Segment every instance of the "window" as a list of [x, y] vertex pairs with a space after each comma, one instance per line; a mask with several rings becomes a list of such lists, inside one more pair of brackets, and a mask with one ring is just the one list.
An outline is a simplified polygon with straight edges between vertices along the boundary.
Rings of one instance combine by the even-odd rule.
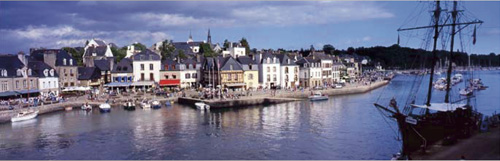
[[273, 81], [277, 81], [277, 77], [275, 73], [273, 76]]
[[27, 86], [26, 80], [23, 80], [23, 88], [26, 88]]
[[197, 73], [192, 73], [192, 78], [197, 78]]
[[74, 70], [70, 69], [70, 76], [74, 76], [72, 71]]
[[66, 59], [64, 57], [63, 61], [63, 65], [66, 65]]
[[145, 68], [144, 64], [140, 64], [141, 71], [144, 71], [145, 69]]
[[270, 72], [270, 67], [267, 67], [267, 72]]
[[238, 74], [234, 74], [234, 81], [238, 81]]
[[273, 67], [273, 72], [276, 72], [276, 67]]
[[144, 73], [141, 73], [141, 79], [139, 80], [144, 81], [146, 79], [143, 77], [145, 77]]
[[193, 64], [193, 68], [195, 69], [196, 68], [196, 64], [194, 62]]
[[233, 65], [231, 63], [230, 68], [230, 70], [233, 70]]
[[16, 84], [16, 89], [19, 88], [19, 81], [17, 79]]
[[285, 67], [285, 74], [288, 74], [288, 67]]
[[269, 74], [267, 74], [267, 81], [269, 82], [271, 79]]
[[174, 69], [175, 71], [175, 65], [171, 65], [173, 71]]
[[248, 77], [248, 79], [253, 79], [253, 74], [249, 74]]
[[51, 88], [51, 83], [52, 82], [48, 81], [48, 88]]
[[252, 70], [252, 64], [249, 64], [249, 69]]
[[232, 76], [231, 73], [229, 73], [227, 79], [229, 81], [230, 81], [232, 77], [230, 76]]
[[190, 79], [190, 76], [192, 76], [188, 73], [186, 73], [185, 76], [186, 79]]
[[69, 62], [69, 63], [72, 67], [73, 63], [73, 59], [70, 59]]
[[122, 70], [121, 66], [118, 66], [117, 69], [117, 71], [121, 71]]
[[176, 79], [176, 75], [172, 75], [172, 78], [175, 79]]
[[169, 75], [164, 75], [165, 77], [165, 79], [169, 79]]
[[269, 65], [270, 61], [270, 58], [267, 58], [267, 62]]
[[122, 71], [127, 71], [128, 70], [128, 66], [127, 68], [126, 66], [122, 68]]
[[30, 85], [34, 87], [35, 85], [33, 80], [30, 80]]
[[153, 64], [150, 64], [150, 70], [153, 70], [154, 69]]
[[43, 82], [43, 87], [46, 88], [47, 88], [45, 82]]
[[31, 76], [32, 74], [32, 70], [30, 69], [28, 69], [28, 75]]
[[155, 79], [154, 78], [154, 74], [152, 73], [150, 73], [150, 78], [148, 79], [154, 81]]

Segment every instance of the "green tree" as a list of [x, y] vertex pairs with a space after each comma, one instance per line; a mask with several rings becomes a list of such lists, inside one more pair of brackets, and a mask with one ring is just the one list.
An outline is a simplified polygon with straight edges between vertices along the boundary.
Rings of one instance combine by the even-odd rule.
[[175, 46], [172, 45], [169, 40], [164, 40], [162, 44], [162, 46], [160, 46], [160, 50], [162, 57], [163, 61], [164, 60], [167, 58], [171, 58], [172, 57], [172, 53], [176, 50]]
[[201, 53], [206, 57], [212, 57], [216, 56], [216, 54], [212, 49], [210, 46], [210, 44], [206, 43], [201, 43], [199, 46], [200, 50], [200, 54]]
[[118, 49], [115, 47], [111, 47], [111, 51], [113, 54], [117, 62], [119, 62], [126, 56], [126, 52], [127, 48], [126, 46], [124, 47], [123, 47], [119, 49]]
[[229, 48], [230, 44], [230, 43], [226, 38], [224, 41], [223, 48], [225, 49]]
[[323, 46], [323, 50], [325, 53], [326, 54], [332, 54], [330, 55], [334, 54], [335, 49], [332, 45], [328, 44], [327, 44]]
[[245, 46], [245, 53], [248, 55], [250, 51], [250, 46], [247, 40], [245, 40], [247, 39], [243, 37], [240, 41], [241, 44], [244, 48]]
[[78, 66], [83, 66], [83, 58], [84, 50], [76, 50], [75, 48], [69, 47], [63, 47], [62, 49], [69, 53], [77, 63]]
[[355, 52], [354, 48], [353, 47], [349, 47], [347, 50], [347, 53], [352, 54]]
[[135, 43], [133, 44], [136, 50], [140, 50], [143, 51], [147, 49], [148, 48], [144, 45], [140, 43]]

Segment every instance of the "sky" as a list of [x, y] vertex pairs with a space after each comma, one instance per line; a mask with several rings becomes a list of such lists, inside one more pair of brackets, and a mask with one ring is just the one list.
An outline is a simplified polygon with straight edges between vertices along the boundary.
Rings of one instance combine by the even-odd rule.
[[[114, 43], [121, 47], [138, 41], [149, 47], [154, 43], [167, 39], [177, 42], [186, 41], [190, 33], [195, 41], [206, 41], [208, 29], [210, 29], [213, 43], [222, 43], [226, 39], [233, 42], [238, 41], [243, 37], [247, 39], [251, 48], [264, 49], [276, 49], [280, 48], [293, 50], [308, 49], [311, 45], [320, 50], [325, 44], [331, 44], [337, 49], [345, 49], [351, 47], [390, 46], [397, 43], [399, 34], [401, 46], [416, 48], [431, 49], [422, 39], [429, 38], [428, 30], [397, 32], [398, 28], [426, 26], [430, 23], [430, 11], [434, 8], [430, 2], [407, 1], [403, 2], [385, 1], [295, 1], [291, 2], [277, 1], [173, 1], [148, 2], [121, 1], [19, 2], [10, 2], [0, 1], [0, 53], [14, 54], [20, 51], [28, 52], [31, 47], [55, 48], [84, 46], [86, 40], [94, 38]], [[463, 16], [462, 21], [478, 19], [485, 22], [481, 25], [477, 25], [477, 44], [471, 45], [474, 26], [467, 26], [461, 35], [457, 35], [455, 48], [469, 53], [488, 54], [492, 52], [500, 55], [500, 2], [484, 2], [467, 1], [459, 3]], [[443, 38], [438, 44], [438, 49], [450, 49]], [[442, 2], [442, 9], [451, 10], [451, 2]], [[450, 30], [446, 28], [443, 33]]]

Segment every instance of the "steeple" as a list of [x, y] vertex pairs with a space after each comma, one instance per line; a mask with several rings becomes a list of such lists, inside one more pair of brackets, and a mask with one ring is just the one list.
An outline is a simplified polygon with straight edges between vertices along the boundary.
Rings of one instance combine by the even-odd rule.
[[210, 44], [211, 44], [211, 40], [210, 29], [208, 29], [207, 43]]
[[193, 42], [191, 31], [190, 29], [189, 37], [187, 43]]

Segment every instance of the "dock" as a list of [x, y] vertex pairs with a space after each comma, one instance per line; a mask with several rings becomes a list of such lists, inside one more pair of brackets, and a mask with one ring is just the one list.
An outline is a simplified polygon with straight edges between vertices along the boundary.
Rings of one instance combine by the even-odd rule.
[[178, 104], [184, 104], [189, 106], [193, 106], [197, 102], [204, 102], [204, 103], [209, 105], [211, 109], [229, 108], [232, 107], [243, 107], [259, 105], [267, 105], [276, 104], [295, 101], [301, 100], [302, 99], [288, 98], [276, 98], [258, 97], [248, 98], [232, 99], [218, 100], [220, 99], [204, 100], [193, 98], [182, 97], [178, 98]]

